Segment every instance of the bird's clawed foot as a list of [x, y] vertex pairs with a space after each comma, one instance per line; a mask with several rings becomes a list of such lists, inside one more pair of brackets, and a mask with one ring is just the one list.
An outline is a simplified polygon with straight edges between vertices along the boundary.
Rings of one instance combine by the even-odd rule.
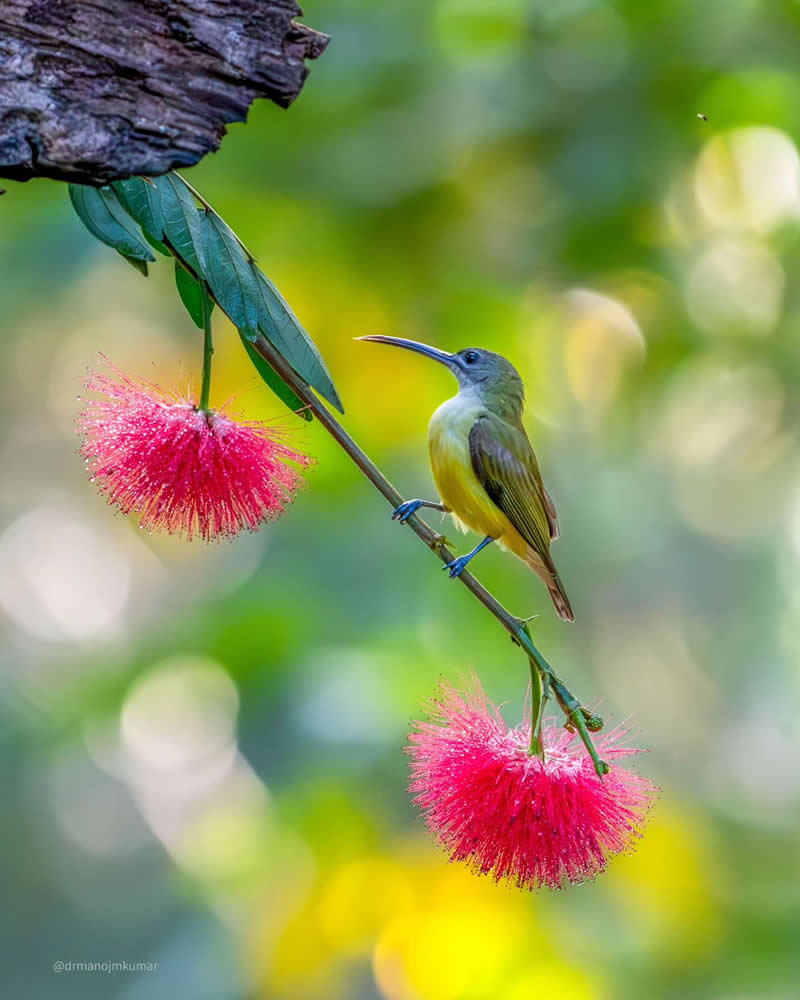
[[451, 579], [456, 579], [460, 577], [468, 563], [484, 548], [494, 540], [491, 536], [487, 536], [470, 552], [463, 556], [457, 558], [445, 565], [443, 569], [449, 570], [449, 575]]
[[446, 564], [441, 568], [444, 570], [449, 570], [449, 575], [451, 579], [457, 579], [463, 572], [471, 556], [461, 556]]
[[402, 503], [392, 512], [392, 520], [398, 520], [403, 523], [426, 503], [420, 499], [412, 499]]

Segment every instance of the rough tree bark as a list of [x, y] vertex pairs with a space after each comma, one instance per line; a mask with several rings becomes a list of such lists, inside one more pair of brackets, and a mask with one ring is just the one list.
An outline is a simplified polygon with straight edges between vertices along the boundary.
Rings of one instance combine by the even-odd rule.
[[245, 119], [253, 99], [264, 96], [285, 108], [296, 98], [309, 71], [303, 60], [321, 55], [329, 38], [292, 20], [302, 12], [294, 0], [0, 0], [0, 176], [20, 180], [43, 176], [97, 185], [136, 174], [154, 175], [194, 163], [219, 146], [227, 123]]

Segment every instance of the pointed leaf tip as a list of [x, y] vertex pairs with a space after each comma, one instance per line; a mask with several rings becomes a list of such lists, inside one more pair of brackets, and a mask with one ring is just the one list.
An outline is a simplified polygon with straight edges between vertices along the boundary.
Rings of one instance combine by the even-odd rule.
[[258, 287], [259, 327], [264, 336], [285, 359], [295, 371], [340, 412], [345, 412], [323, 357], [287, 302], [275, 286], [254, 263], [250, 262]]
[[314, 417], [304, 403], [256, 349], [253, 343], [240, 331], [241, 340], [252, 363], [265, 383], [287, 407], [303, 420], [310, 422]]
[[[175, 280], [177, 289], [182, 302], [196, 326], [201, 329], [205, 328], [204, 317], [203, 295], [200, 283], [175, 259]], [[208, 301], [212, 313], [215, 302], [209, 297]]]

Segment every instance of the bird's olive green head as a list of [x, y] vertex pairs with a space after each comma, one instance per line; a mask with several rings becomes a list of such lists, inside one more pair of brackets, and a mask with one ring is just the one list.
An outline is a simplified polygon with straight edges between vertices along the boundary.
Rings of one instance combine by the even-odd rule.
[[521, 414], [524, 397], [524, 388], [522, 380], [515, 368], [505, 357], [482, 348], [467, 348], [451, 354], [415, 341], [379, 335], [361, 337], [357, 339], [387, 344], [414, 351], [441, 363], [450, 369], [458, 380], [461, 391], [470, 391], [479, 396], [489, 410], [506, 418]]

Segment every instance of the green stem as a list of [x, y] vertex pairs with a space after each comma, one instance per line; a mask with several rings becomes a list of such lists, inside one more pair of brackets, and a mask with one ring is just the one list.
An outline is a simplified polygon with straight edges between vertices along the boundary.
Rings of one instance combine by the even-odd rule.
[[531, 680], [531, 736], [529, 753], [539, 757], [544, 763], [545, 757], [544, 746], [541, 735], [542, 724], [545, 704], [548, 696], [547, 691], [548, 685], [546, 676], [542, 674], [535, 662], [529, 657]]
[[202, 379], [200, 398], [198, 406], [199, 411], [208, 412], [211, 378], [211, 363], [214, 350], [213, 346], [211, 326], [211, 307], [205, 282], [201, 279], [199, 283], [201, 291], [201, 299], [203, 314], [204, 338]]
[[588, 730], [596, 731], [602, 727], [602, 720], [585, 709], [556, 674], [551, 666], [532, 641], [527, 625], [523, 621], [517, 632], [517, 637], [532, 661], [547, 680], [567, 720], [568, 727], [577, 731], [594, 764], [596, 773], [601, 779], [610, 769], [608, 763], [599, 758]]
[[599, 757], [589, 734], [590, 726], [587, 722], [587, 718], [593, 720], [598, 719], [583, 708], [561, 681], [552, 681], [552, 686], [555, 697], [568, 720], [567, 727], [577, 731], [587, 751], [592, 759], [597, 775], [601, 778], [610, 771], [610, 765]]

